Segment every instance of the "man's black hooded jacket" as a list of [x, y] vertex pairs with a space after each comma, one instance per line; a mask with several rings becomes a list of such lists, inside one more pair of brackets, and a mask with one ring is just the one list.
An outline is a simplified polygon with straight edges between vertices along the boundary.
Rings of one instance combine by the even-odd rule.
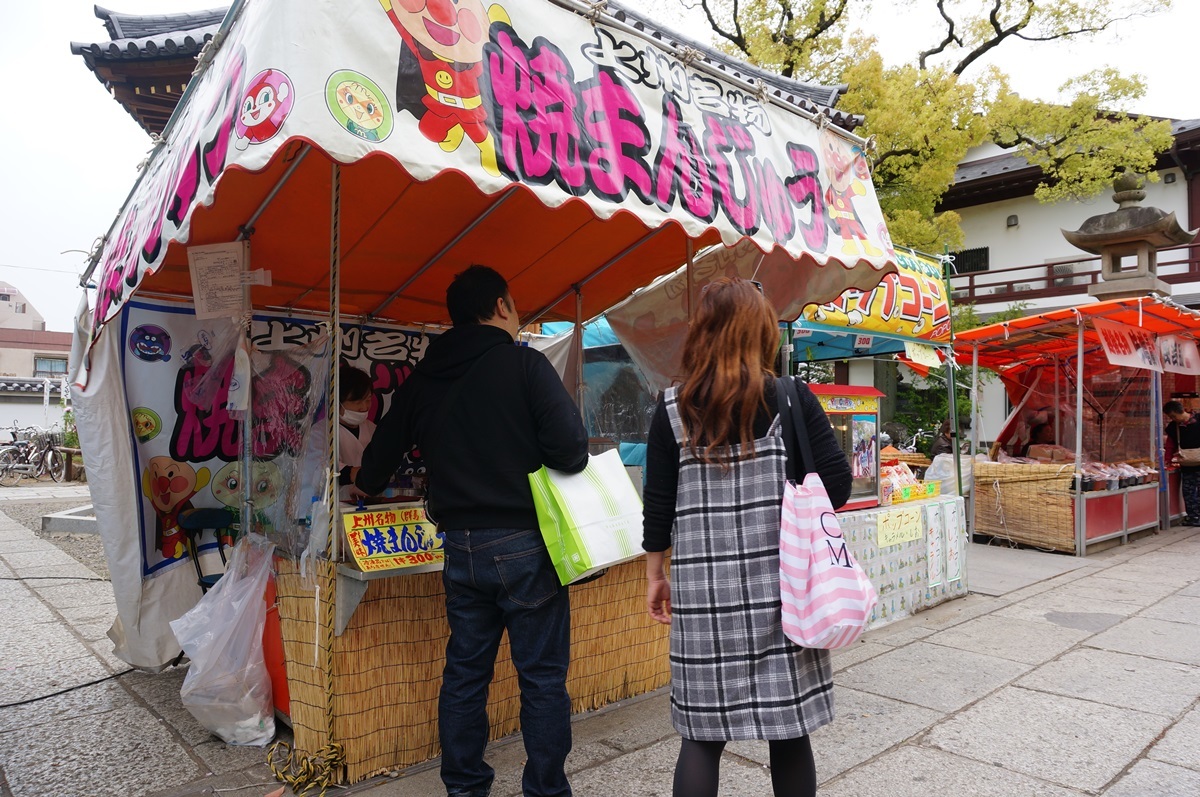
[[441, 529], [500, 528], [538, 528], [528, 475], [543, 466], [575, 474], [586, 466], [588, 441], [578, 410], [554, 369], [542, 353], [516, 344], [505, 330], [489, 325], [456, 326], [432, 341], [425, 356], [395, 394], [364, 454], [356, 485], [369, 495], [381, 492], [407, 452], [417, 445], [428, 472], [430, 510]]

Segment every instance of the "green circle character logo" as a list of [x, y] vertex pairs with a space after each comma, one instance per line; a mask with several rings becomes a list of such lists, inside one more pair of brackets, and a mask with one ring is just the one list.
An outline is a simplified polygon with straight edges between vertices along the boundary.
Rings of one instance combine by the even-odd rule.
[[132, 410], [132, 419], [135, 436], [140, 443], [145, 443], [151, 440], [159, 434], [162, 425], [160, 417], [155, 411], [146, 407], [137, 407]]
[[327, 106], [335, 119], [345, 130], [366, 141], [379, 142], [385, 140], [391, 133], [394, 122], [393, 114], [383, 93], [375, 83], [362, 74], [349, 70], [334, 72], [327, 81], [326, 90]]

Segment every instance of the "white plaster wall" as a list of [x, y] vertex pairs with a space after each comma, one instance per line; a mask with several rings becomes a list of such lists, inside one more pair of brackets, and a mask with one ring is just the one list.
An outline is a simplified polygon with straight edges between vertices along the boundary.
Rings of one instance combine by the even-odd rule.
[[[1064, 260], [1090, 256], [1074, 247], [1062, 236], [1061, 229], [1076, 230], [1089, 217], [1118, 209], [1111, 199], [1111, 190], [1088, 200], [1069, 200], [1050, 205], [1039, 203], [1033, 196], [999, 201], [957, 211], [961, 216], [966, 248], [990, 247], [990, 270], [1043, 263], [1051, 260]], [[1161, 171], [1160, 176], [1170, 173], [1175, 175], [1176, 181], [1172, 184], [1147, 182], [1145, 189], [1147, 195], [1142, 204], [1175, 212], [1182, 227], [1187, 225], [1187, 188], [1182, 173], [1177, 169]], [[1006, 227], [1006, 221], [1009, 215], [1017, 215], [1019, 223], [1016, 227]]]

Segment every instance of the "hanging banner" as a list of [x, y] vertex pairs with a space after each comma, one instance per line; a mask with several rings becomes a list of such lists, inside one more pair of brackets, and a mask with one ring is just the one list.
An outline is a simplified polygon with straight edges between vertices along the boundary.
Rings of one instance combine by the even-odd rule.
[[[227, 508], [233, 520], [240, 511], [243, 491], [241, 414], [229, 407], [239, 326], [232, 320], [199, 320], [188, 306], [134, 300], [120, 317], [124, 356], [121, 364], [133, 430], [133, 462], [140, 492], [141, 577], [151, 577], [188, 561], [188, 546], [178, 519], [185, 510], [202, 507]], [[256, 314], [250, 336], [254, 459], [251, 471], [255, 529], [283, 544], [298, 520], [311, 511], [312, 497], [321, 494], [327, 463], [325, 391], [329, 346], [321, 324], [280, 315]], [[376, 422], [389, 407], [391, 398], [424, 354], [430, 337], [412, 329], [344, 324], [338, 351], [341, 361], [366, 371], [374, 385], [368, 419]], [[210, 535], [201, 540], [200, 552], [215, 545]], [[401, 476], [416, 473], [418, 466], [408, 461]]]
[[825, 326], [844, 327], [857, 333], [883, 332], [933, 343], [945, 343], [951, 340], [950, 310], [940, 263], [935, 260], [902, 250], [897, 250], [898, 272], [884, 276], [876, 288], [870, 291], [849, 289], [832, 303], [805, 306], [800, 319]]
[[1159, 350], [1163, 371], [1185, 374], [1200, 374], [1200, 352], [1194, 339], [1173, 335], [1159, 336]]
[[1142, 329], [1095, 317], [1093, 324], [1099, 336], [1108, 360], [1112, 365], [1163, 371], [1157, 338], [1154, 334]]
[[[426, 2], [296, 0], [245, 4], [201, 75], [195, 78], [109, 236], [99, 266], [95, 326], [106, 323], [147, 274], [159, 270], [171, 242], [187, 241], [194, 208], [211, 202], [224, 173], [261, 173], [282, 148], [310, 142], [335, 162], [349, 165], [369, 157], [389, 158], [420, 183], [451, 171], [471, 184], [463, 196], [494, 195], [519, 184], [547, 208], [579, 200], [600, 220], [627, 213], [652, 230], [674, 221], [695, 239], [715, 230], [726, 247], [750, 240], [759, 254], [781, 248], [790, 264], [803, 257], [844, 272], [889, 270], [896, 259], [862, 148], [839, 132], [766, 95], [727, 81], [717, 69], [700, 71], [676, 49], [630, 32], [597, 6], [590, 16], [541, 0]], [[456, 205], [447, 183], [446, 208]]]

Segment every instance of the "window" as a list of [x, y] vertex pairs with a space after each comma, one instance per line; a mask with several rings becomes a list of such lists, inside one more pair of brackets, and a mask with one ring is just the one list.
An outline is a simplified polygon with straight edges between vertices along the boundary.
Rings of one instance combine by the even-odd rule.
[[14, 313], [21, 314], [26, 313], [27, 309], [27, 303], [15, 303], [14, 306]]
[[6, 293], [0, 293], [0, 301], [7, 302], [11, 300], [11, 295]]
[[954, 273], [963, 274], [987, 271], [989, 267], [989, 247], [979, 247], [964, 250], [954, 253]]
[[34, 362], [34, 377], [49, 377], [53, 378], [65, 376], [67, 372], [67, 359], [47, 357], [35, 357]]

